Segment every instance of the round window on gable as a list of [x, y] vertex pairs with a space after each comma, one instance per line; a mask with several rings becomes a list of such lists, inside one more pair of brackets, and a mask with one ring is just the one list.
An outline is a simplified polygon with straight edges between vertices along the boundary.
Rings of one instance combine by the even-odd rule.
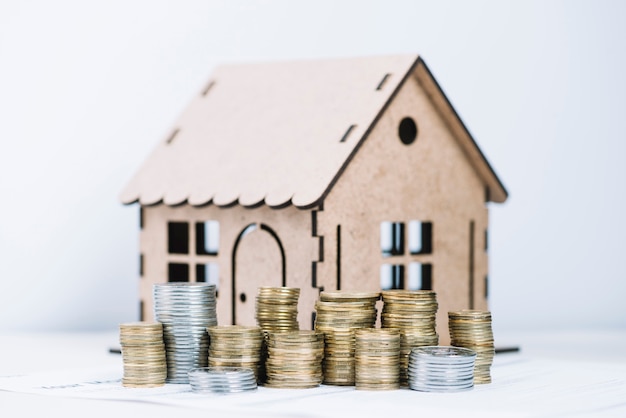
[[417, 126], [414, 120], [410, 117], [406, 117], [399, 123], [398, 133], [401, 140], [403, 144], [408, 145], [414, 142], [417, 136], [418, 131]]

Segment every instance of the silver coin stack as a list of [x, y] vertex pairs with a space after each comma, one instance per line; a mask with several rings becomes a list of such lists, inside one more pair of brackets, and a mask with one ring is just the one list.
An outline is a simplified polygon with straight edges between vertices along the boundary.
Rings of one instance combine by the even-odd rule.
[[428, 392], [454, 392], [472, 389], [474, 385], [474, 366], [477, 352], [464, 348], [447, 346], [427, 346], [412, 349], [409, 359], [408, 378], [410, 389]]
[[163, 333], [166, 350], [167, 370], [166, 383], [189, 383], [188, 370], [207, 366], [209, 341], [207, 327], [217, 325], [215, 292], [217, 287], [204, 283], [164, 283], [153, 285], [155, 319], [163, 324]]
[[230, 393], [243, 392], [257, 389], [257, 382], [255, 374], [253, 370], [248, 368], [226, 367], [205, 367], [203, 368], [197, 368], [193, 369], [188, 372], [189, 382], [193, 392], [202, 393]]

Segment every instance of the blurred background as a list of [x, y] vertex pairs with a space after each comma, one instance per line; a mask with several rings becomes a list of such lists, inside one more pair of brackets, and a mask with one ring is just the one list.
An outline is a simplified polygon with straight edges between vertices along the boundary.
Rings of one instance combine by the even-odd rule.
[[626, 3], [615, 1], [312, 1], [110, 1], [104, 2], [3, 0], [0, 4], [0, 332], [115, 330], [120, 322], [137, 320], [138, 256], [138, 206], [121, 206], [117, 195], [203, 85], [216, 65], [226, 62], [415, 53], [421, 54], [511, 195], [506, 204], [490, 206], [490, 301], [496, 333], [535, 330], [626, 329], [626, 131]]

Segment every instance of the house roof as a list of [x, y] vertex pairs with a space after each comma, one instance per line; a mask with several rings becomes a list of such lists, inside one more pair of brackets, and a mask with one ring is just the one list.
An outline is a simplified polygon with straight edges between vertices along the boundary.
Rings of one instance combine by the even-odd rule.
[[158, 145], [123, 191], [121, 197], [123, 203], [179, 205], [185, 203], [196, 206], [211, 204], [222, 206], [237, 204], [249, 207], [265, 204], [271, 207], [281, 207], [292, 204], [300, 208], [312, 207], [321, 203], [405, 79], [413, 74], [418, 77], [449, 124], [455, 136], [487, 187], [489, 200], [502, 203], [507, 197], [506, 191], [422, 60], [416, 55], [393, 56], [252, 64], [226, 65], [217, 68], [206, 86], [182, 114], [172, 131]]

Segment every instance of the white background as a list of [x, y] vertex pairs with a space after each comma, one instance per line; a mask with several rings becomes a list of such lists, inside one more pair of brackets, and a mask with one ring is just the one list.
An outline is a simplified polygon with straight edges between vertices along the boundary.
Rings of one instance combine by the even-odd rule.
[[468, 2], [328, 1], [1, 1], [0, 6], [0, 331], [114, 330], [120, 322], [137, 319], [138, 242], [138, 207], [120, 205], [118, 194], [159, 140], [163, 139], [186, 104], [201, 90], [215, 65], [224, 62], [409, 53], [420, 52], [511, 195], [505, 205], [491, 205], [490, 242], [490, 299], [495, 331], [523, 329], [626, 328], [626, 220], [626, 140], [623, 127], [626, 115], [626, 7], [619, 1]]

